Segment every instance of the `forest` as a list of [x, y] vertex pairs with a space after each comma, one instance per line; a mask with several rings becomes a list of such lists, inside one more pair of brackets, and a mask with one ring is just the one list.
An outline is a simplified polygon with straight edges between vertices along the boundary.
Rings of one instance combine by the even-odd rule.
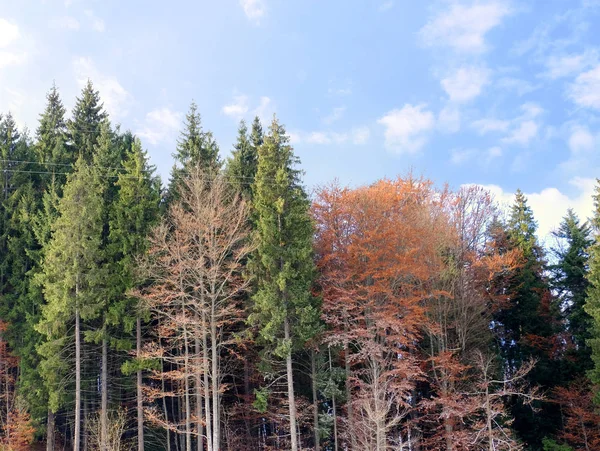
[[148, 451], [289, 450], [339, 451], [600, 450], [600, 244], [600, 188], [596, 190], [594, 215], [588, 221], [569, 211], [553, 233], [554, 241], [543, 247], [536, 234], [536, 220], [524, 194], [518, 191], [510, 208], [501, 208], [489, 192], [475, 185], [454, 189], [411, 173], [351, 188], [333, 182], [309, 194], [302, 181], [303, 173], [283, 124], [274, 116], [269, 124], [241, 122], [229, 158], [223, 159], [213, 134], [203, 127], [197, 106], [192, 102], [178, 138], [170, 180], [162, 184], [139, 138], [111, 123], [97, 90], [89, 80], [68, 113], [56, 86], [51, 87], [34, 133], [19, 129], [9, 111], [0, 115], [0, 450]]

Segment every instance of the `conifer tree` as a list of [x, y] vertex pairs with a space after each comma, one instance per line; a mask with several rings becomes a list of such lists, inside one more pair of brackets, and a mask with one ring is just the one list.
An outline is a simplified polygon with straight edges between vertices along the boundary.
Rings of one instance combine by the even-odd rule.
[[[64, 403], [68, 388], [62, 383], [75, 366], [74, 411], [75, 420], [73, 450], [81, 450], [82, 398], [82, 321], [89, 321], [97, 317], [103, 304], [102, 287], [105, 282], [104, 269], [99, 263], [102, 259], [102, 188], [91, 169], [80, 156], [75, 166], [75, 172], [69, 175], [58, 210], [59, 215], [53, 226], [53, 233], [44, 254], [43, 272], [40, 276], [47, 302], [43, 309], [43, 317], [37, 327], [39, 332], [46, 336], [46, 341], [37, 348], [43, 358], [41, 370], [50, 394], [50, 409], [55, 413]], [[74, 358], [69, 351], [72, 341], [75, 345]], [[70, 334], [74, 324], [74, 337]]]
[[258, 152], [258, 169], [253, 189], [256, 220], [256, 238], [258, 247], [253, 261], [257, 283], [257, 291], [253, 298], [255, 306], [250, 320], [259, 326], [259, 339], [266, 345], [265, 353], [285, 361], [290, 424], [291, 450], [298, 451], [298, 446], [292, 353], [302, 348], [307, 341], [318, 332], [320, 311], [316, 299], [312, 296], [311, 289], [315, 270], [312, 255], [313, 224], [309, 215], [309, 201], [300, 181], [300, 172], [294, 167], [298, 162], [283, 126], [274, 117], [270, 130]]
[[586, 342], [591, 336], [592, 325], [591, 318], [584, 310], [589, 283], [586, 278], [588, 267], [588, 248], [592, 245], [591, 228], [587, 222], [582, 223], [573, 211], [569, 210], [560, 225], [559, 229], [552, 234], [561, 241], [561, 245], [552, 249], [556, 262], [551, 268], [552, 272], [552, 287], [556, 292], [561, 305], [560, 309], [565, 320], [569, 333], [573, 340], [572, 347], [566, 360], [573, 363], [573, 371], [577, 374], [569, 374], [568, 378], [572, 380], [591, 368], [591, 352]]
[[[594, 234], [594, 242], [589, 248], [589, 271], [587, 275], [587, 279], [589, 284], [587, 291], [587, 298], [585, 302], [584, 310], [591, 318], [592, 327], [590, 333], [591, 337], [586, 342], [591, 349], [591, 353], [593, 364], [593, 368], [589, 371], [588, 376], [593, 384], [600, 384], [600, 238], [600, 180], [598, 180], [594, 196], [594, 211], [591, 220], [591, 224]], [[598, 392], [595, 399], [599, 398]]]
[[167, 199], [170, 202], [177, 199], [179, 196], [178, 191], [182, 176], [194, 168], [199, 168], [207, 173], [215, 174], [221, 168], [221, 162], [219, 158], [219, 148], [211, 132], [204, 131], [201, 122], [201, 117], [196, 105], [193, 101], [186, 116], [183, 130], [177, 143], [177, 148], [173, 156], [175, 160], [175, 165], [172, 170]]
[[72, 113], [72, 119], [67, 123], [70, 146], [71, 145], [76, 158], [82, 155], [86, 162], [91, 163], [95, 146], [100, 135], [101, 129], [101, 125], [107, 117], [107, 113], [103, 109], [103, 105], [100, 99], [99, 93], [94, 88], [91, 80], [88, 80], [80, 95], [77, 99], [75, 106]]
[[142, 322], [148, 315], [137, 301], [125, 294], [134, 287], [136, 282], [134, 275], [136, 259], [145, 252], [148, 246], [147, 235], [158, 218], [160, 198], [160, 180], [153, 175], [154, 168], [149, 165], [146, 153], [142, 148], [140, 141], [136, 139], [123, 164], [125, 170], [120, 173], [116, 184], [119, 188], [118, 197], [111, 212], [110, 223], [110, 254], [116, 263], [117, 275], [116, 283], [122, 294], [120, 299], [111, 306], [107, 320], [111, 326], [122, 325], [125, 334], [131, 332], [135, 322], [136, 358], [135, 362], [126, 362], [123, 369], [127, 373], [135, 370], [136, 376], [137, 431], [138, 451], [144, 451], [144, 427], [142, 381], [142, 372], [144, 365], [141, 354], [142, 350]]

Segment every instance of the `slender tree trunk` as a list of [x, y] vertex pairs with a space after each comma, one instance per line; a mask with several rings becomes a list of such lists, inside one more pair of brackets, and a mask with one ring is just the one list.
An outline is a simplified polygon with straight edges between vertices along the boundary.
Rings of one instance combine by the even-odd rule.
[[[164, 361], [162, 358], [160, 362], [161, 364], [161, 389], [163, 394], [166, 393], [165, 387], [164, 372]], [[167, 405], [166, 397], [162, 395], [163, 412], [164, 410], [165, 420], [168, 425], [169, 419]], [[169, 428], [166, 428], [167, 451], [171, 451], [171, 441], [170, 432]], [[159, 333], [158, 342], [162, 352], [162, 338]], [[171, 398], [171, 406], [173, 409], [173, 398]]]
[[[293, 380], [292, 355], [289, 351], [286, 358], [287, 381], [290, 425], [291, 451], [298, 451], [298, 446], [296, 422], [296, 411]], [[290, 339], [290, 331], [289, 320], [286, 315], [284, 322], [284, 336], [287, 343]]]
[[107, 381], [108, 371], [108, 360], [107, 356], [108, 352], [108, 343], [106, 337], [102, 341], [102, 358], [101, 381], [101, 451], [107, 451], [108, 449], [107, 445], [108, 427], [108, 385]]
[[184, 326], [184, 367], [184, 386], [185, 394], [184, 392], [185, 404], [185, 447], [186, 451], [192, 451], [191, 417], [190, 389], [189, 384], [189, 347], [187, 330]]
[[[143, 407], [142, 376], [142, 370], [138, 368], [137, 373], [136, 395], [137, 405], [137, 433], [138, 451], [144, 451], [144, 424]], [[139, 362], [141, 358], [142, 342], [141, 317], [138, 315], [136, 319], [136, 356]]]
[[311, 349], [311, 369], [312, 385], [313, 407], [314, 438], [315, 442], [315, 451], [320, 451], [319, 417], [318, 414], [319, 409], [317, 393], [317, 381], [316, 360], [315, 351]]
[[[74, 442], [73, 451], [80, 451], [81, 447], [81, 367], [81, 345], [80, 326], [79, 307], [76, 305], [75, 318], [75, 349], [76, 373], [75, 377], [76, 381], [75, 394], [75, 414], [74, 437]], [[76, 298], [78, 295], [78, 285], [76, 285]], [[78, 300], [76, 300], [77, 304]]]
[[357, 449], [356, 437], [352, 430], [354, 424], [353, 407], [351, 394], [350, 369], [350, 362], [349, 358], [350, 348], [348, 341], [345, 347], [345, 362], [346, 384], [346, 400], [347, 406], [348, 420], [347, 431], [350, 436], [351, 440], [351, 444], [350, 451], [356, 451]]
[[209, 365], [208, 346], [207, 335], [206, 312], [203, 311], [202, 316], [203, 353], [204, 387], [206, 431], [208, 451], [213, 451], [213, 443], [211, 405], [211, 400], [209, 378]]
[[490, 387], [486, 386], [486, 406], [485, 404], [486, 412], [486, 418], [488, 437], [488, 445], [489, 451], [494, 451], [495, 447], [494, 446], [493, 436], [492, 419], [492, 415], [490, 401], [489, 388]]
[[53, 411], [49, 409], [48, 411], [47, 426], [46, 451], [54, 451], [55, 447], [55, 416]]
[[212, 367], [212, 383], [213, 433], [213, 451], [219, 451], [220, 447], [220, 414], [219, 410], [220, 404], [219, 400], [220, 394], [220, 386], [219, 359], [217, 341], [218, 340], [216, 323], [215, 300], [212, 300], [211, 319], [211, 337]]
[[[338, 451], [338, 442], [337, 423], [337, 419], [336, 402], [335, 393], [332, 393], [332, 400], [333, 422], [334, 445], [334, 451]], [[328, 347], [328, 351], [329, 363], [330, 375], [332, 372], [332, 368], [331, 349], [332, 348]]]
[[198, 451], [204, 451], [204, 429], [202, 421], [202, 407], [203, 403], [202, 394], [202, 374], [200, 361], [202, 353], [201, 344], [198, 327], [200, 321], [197, 311], [195, 315], [196, 332], [194, 338], [195, 352], [197, 364], [195, 370], [195, 384], [196, 406], [197, 428], [198, 435], [197, 446]]

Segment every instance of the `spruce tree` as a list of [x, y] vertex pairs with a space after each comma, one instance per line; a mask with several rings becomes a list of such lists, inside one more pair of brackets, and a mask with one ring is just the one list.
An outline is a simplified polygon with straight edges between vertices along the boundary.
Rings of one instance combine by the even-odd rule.
[[[36, 329], [46, 337], [45, 342], [39, 346], [38, 351], [42, 357], [41, 371], [49, 391], [49, 407], [54, 412], [64, 405], [69, 389], [64, 383], [70, 371], [75, 367], [74, 409], [74, 437], [73, 450], [81, 450], [82, 400], [82, 322], [88, 322], [98, 317], [103, 304], [103, 290], [105, 282], [105, 271], [102, 265], [102, 215], [103, 208], [102, 187], [91, 169], [81, 156], [76, 163], [74, 173], [70, 174], [64, 189], [64, 197], [59, 201], [58, 211], [59, 215], [53, 225], [53, 233], [44, 253], [43, 272], [39, 277], [42, 284], [47, 303], [44, 307], [42, 318]], [[71, 352], [73, 341], [75, 350], [74, 357]]]
[[314, 276], [314, 267], [312, 250], [313, 224], [309, 215], [310, 203], [300, 181], [300, 173], [295, 167], [298, 162], [282, 125], [274, 117], [270, 130], [258, 152], [258, 170], [253, 188], [254, 198], [253, 202], [256, 218], [256, 231], [257, 249], [253, 262], [257, 285], [257, 291], [253, 298], [255, 308], [249, 320], [258, 326], [259, 339], [265, 346], [265, 353], [284, 360], [286, 368], [287, 392], [289, 407], [291, 450], [296, 451], [298, 447], [292, 352], [302, 349], [307, 341], [318, 332], [320, 314], [317, 301], [310, 292]]
[[[591, 349], [591, 353], [593, 364], [593, 368], [589, 371], [588, 376], [594, 385], [600, 384], [600, 238], [600, 178], [595, 188], [594, 201], [594, 211], [591, 220], [591, 226], [593, 227], [594, 237], [593, 243], [589, 248], [589, 270], [587, 276], [588, 284], [587, 295], [584, 310], [591, 318], [592, 327], [590, 333], [591, 337], [586, 342]], [[598, 392], [595, 399], [600, 399]]]
[[[510, 295], [510, 305], [497, 314], [495, 320], [499, 322], [504, 331], [501, 338], [500, 346], [508, 373], [512, 374], [531, 358], [538, 362], [528, 376], [528, 384], [550, 389], [558, 383], [556, 363], [547, 351], [552, 347], [552, 340], [558, 331], [558, 309], [553, 301], [548, 279], [545, 274], [546, 266], [543, 249], [539, 244], [536, 235], [537, 224], [524, 194], [518, 189], [507, 224], [507, 230], [510, 248], [519, 250], [522, 257], [521, 266], [515, 270], [510, 284], [505, 288]], [[553, 405], [546, 403], [537, 406], [542, 411], [534, 413], [530, 407], [523, 404], [521, 400], [516, 400], [512, 406], [512, 414], [515, 418], [514, 426], [523, 440], [535, 449], [540, 449], [542, 438], [550, 434], [560, 420]]]
[[192, 102], [186, 117], [183, 130], [177, 143], [177, 148], [173, 156], [175, 160], [175, 165], [172, 169], [167, 198], [168, 202], [177, 199], [179, 196], [178, 191], [182, 176], [187, 173], [193, 168], [198, 167], [207, 173], [211, 173], [215, 174], [221, 167], [221, 162], [219, 158], [219, 148], [211, 133], [203, 130], [201, 121], [201, 117], [197, 109], [195, 102]]
[[109, 245], [111, 257], [116, 264], [117, 274], [116, 283], [121, 294], [119, 301], [112, 304], [107, 319], [110, 327], [120, 326], [125, 334], [130, 334], [135, 326], [136, 359], [125, 363], [122, 368], [126, 374], [136, 372], [137, 433], [138, 451], [144, 451], [144, 427], [142, 381], [142, 371], [145, 365], [141, 355], [142, 347], [142, 323], [149, 315], [136, 300], [128, 296], [127, 292], [136, 286], [135, 268], [136, 258], [142, 255], [148, 247], [147, 236], [151, 228], [157, 222], [160, 202], [160, 180], [153, 175], [154, 169], [149, 163], [146, 153], [142, 148], [140, 141], [136, 139], [123, 164], [125, 170], [120, 173], [116, 184], [119, 188], [118, 197], [111, 211]]
[[75, 152], [75, 158], [82, 156], [88, 164], [91, 162], [95, 147], [101, 132], [101, 125], [107, 117], [107, 113], [103, 109], [103, 105], [100, 99], [99, 93], [94, 88], [92, 82], [88, 80], [80, 95], [77, 99], [72, 114], [72, 119], [67, 122], [68, 129], [69, 143], [73, 148], [73, 152]]
[[552, 249], [556, 263], [550, 267], [552, 274], [552, 287], [556, 291], [560, 304], [560, 309], [567, 325], [568, 330], [573, 340], [573, 348], [568, 351], [567, 361], [573, 364], [572, 370], [575, 374], [568, 375], [569, 381], [591, 369], [591, 352], [586, 342], [591, 337], [592, 319], [584, 310], [588, 287], [587, 275], [588, 267], [588, 248], [592, 245], [591, 228], [587, 222], [581, 223], [574, 211], [570, 210], [563, 219], [558, 230], [552, 234], [560, 241], [561, 245]]

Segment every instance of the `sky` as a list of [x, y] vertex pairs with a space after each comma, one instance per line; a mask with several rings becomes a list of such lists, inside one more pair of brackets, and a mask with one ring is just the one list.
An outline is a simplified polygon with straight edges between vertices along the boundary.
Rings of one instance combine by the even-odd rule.
[[230, 154], [240, 120], [259, 116], [266, 127], [275, 113], [286, 128], [305, 171], [304, 181], [310, 191], [337, 179], [341, 184], [354, 186], [413, 172], [454, 188], [467, 184], [480, 184], [490, 189], [501, 203], [510, 203], [517, 188], [526, 193], [539, 225], [539, 236], [545, 239], [570, 206], [584, 219], [592, 213], [592, 196], [600, 166], [600, 0], [221, 0], [217, 1], [93, 0], [0, 0], [0, 112], [11, 111], [18, 124], [34, 132], [49, 89], [55, 82], [68, 109], [89, 77], [98, 89], [113, 123], [138, 134], [166, 183], [182, 121], [192, 99], [198, 104], [205, 129], [214, 132], [224, 159]]

